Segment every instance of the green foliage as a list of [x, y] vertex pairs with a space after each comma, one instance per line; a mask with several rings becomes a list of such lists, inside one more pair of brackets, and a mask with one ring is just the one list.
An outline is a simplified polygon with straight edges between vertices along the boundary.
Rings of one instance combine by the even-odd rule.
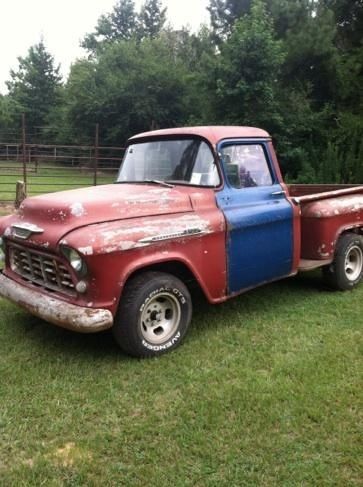
[[363, 33], [363, 4], [362, 0], [324, 0], [323, 3], [325, 6], [333, 11], [338, 31], [338, 38], [339, 44], [346, 48], [359, 47], [362, 45]]
[[67, 94], [67, 113], [68, 121], [74, 128], [76, 134], [93, 133], [95, 123], [99, 121], [104, 142], [121, 145], [130, 134], [152, 128], [178, 125], [184, 123], [185, 81], [186, 71], [182, 63], [174, 57], [172, 49], [161, 39], [148, 39], [140, 43], [136, 41], [121, 41], [108, 46], [96, 60], [82, 60], [73, 65], [66, 88]]
[[10, 100], [9, 96], [5, 96], [0, 94], [0, 131], [4, 131], [8, 129], [12, 126], [14, 122], [15, 114], [20, 111], [18, 104], [14, 100]]
[[333, 42], [336, 34], [336, 29], [331, 11], [323, 10], [318, 12], [313, 16], [308, 8], [294, 26], [288, 29], [284, 34], [284, 45], [287, 52], [286, 61], [284, 65], [284, 85], [296, 84], [309, 86], [311, 96], [314, 101], [316, 109], [321, 109], [327, 103], [334, 99], [337, 88], [337, 73], [338, 51]]
[[54, 67], [54, 59], [47, 51], [42, 41], [30, 48], [26, 57], [18, 57], [19, 67], [17, 71], [12, 70], [10, 74], [11, 80], [7, 82], [9, 93], [9, 100], [19, 117], [22, 112], [26, 114], [27, 125], [32, 128], [48, 124], [48, 118], [52, 109], [56, 107], [59, 101], [59, 93], [61, 78], [59, 71], [59, 67]]
[[281, 67], [284, 59], [284, 54], [281, 42], [275, 39], [272, 25], [262, 1], [254, 0], [250, 15], [246, 15], [236, 22], [230, 36], [221, 48], [219, 63], [217, 69], [216, 92], [216, 113], [228, 123], [264, 126], [274, 132], [281, 122], [277, 98], [277, 90]]
[[142, 7], [138, 16], [138, 36], [141, 38], [155, 38], [159, 35], [163, 28], [166, 21], [166, 8], [162, 8], [161, 0], [146, 0]]
[[210, 4], [208, 8], [210, 14], [212, 27], [214, 35], [214, 39], [219, 43], [223, 41], [228, 34], [230, 34], [232, 27], [236, 20], [250, 11], [252, 0], [210, 0]]
[[126, 41], [134, 39], [155, 38], [159, 35], [163, 28], [166, 21], [166, 8], [163, 9], [161, 0], [146, 0], [142, 6], [139, 13], [136, 12], [134, 0], [118, 0], [111, 13], [101, 16], [98, 21], [95, 32], [86, 35], [80, 45], [93, 54], [108, 45], [120, 41]]
[[135, 10], [135, 4], [133, 0], [118, 0], [111, 13], [106, 15], [102, 15], [99, 19], [94, 33], [87, 34], [81, 44], [86, 49], [91, 52], [95, 52], [100, 46], [121, 40], [128, 40], [134, 38], [137, 24], [137, 16]]

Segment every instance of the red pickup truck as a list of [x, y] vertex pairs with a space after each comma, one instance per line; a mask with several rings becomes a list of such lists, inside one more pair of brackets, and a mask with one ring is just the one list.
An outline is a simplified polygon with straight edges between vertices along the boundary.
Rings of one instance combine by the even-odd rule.
[[198, 285], [210, 303], [219, 303], [251, 288], [307, 270], [320, 267], [329, 286], [342, 290], [351, 289], [361, 281], [363, 272], [363, 186], [286, 185], [283, 181], [269, 134], [261, 129], [249, 127], [195, 127], [160, 130], [131, 137], [115, 184], [44, 195], [26, 199], [16, 213], [0, 220], [0, 245], [5, 263], [0, 278], [0, 294], [47, 321], [76, 331], [91, 332], [112, 328], [116, 340], [126, 353], [139, 357], [155, 356], [173, 349], [181, 343], [192, 317], [191, 285]]

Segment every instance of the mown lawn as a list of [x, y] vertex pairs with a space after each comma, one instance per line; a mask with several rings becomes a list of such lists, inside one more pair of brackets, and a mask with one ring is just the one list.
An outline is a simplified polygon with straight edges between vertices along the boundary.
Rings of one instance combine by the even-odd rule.
[[79, 486], [280, 486], [362, 486], [362, 335], [363, 285], [353, 292], [335, 293], [324, 288], [317, 272], [266, 286], [219, 306], [210, 306], [202, 302], [197, 303], [191, 330], [183, 346], [173, 353], [154, 360], [135, 360], [122, 355], [107, 332], [99, 335], [80, 335], [51, 326], [4, 301], [0, 301], [0, 485], [9, 486]]
[[[33, 169], [27, 174], [28, 192], [28, 196], [44, 193], [64, 190], [93, 185], [94, 180], [93, 172], [81, 169], [47, 163], [46, 165], [40, 165], [37, 172]], [[0, 202], [5, 201], [15, 201], [15, 194], [16, 182], [23, 179], [22, 165], [11, 162], [7, 163], [2, 161], [0, 164]], [[97, 179], [97, 184], [103, 184], [112, 183], [116, 178], [116, 172], [105, 172], [99, 171]], [[3, 169], [6, 165], [14, 169]]]

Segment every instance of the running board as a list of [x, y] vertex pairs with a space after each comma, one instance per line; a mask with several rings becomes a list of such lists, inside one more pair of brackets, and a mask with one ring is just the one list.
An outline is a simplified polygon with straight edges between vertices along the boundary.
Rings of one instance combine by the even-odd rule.
[[300, 259], [298, 270], [299, 271], [301, 272], [308, 271], [321, 267], [331, 264], [332, 260], [333, 259], [323, 260], [318, 260]]

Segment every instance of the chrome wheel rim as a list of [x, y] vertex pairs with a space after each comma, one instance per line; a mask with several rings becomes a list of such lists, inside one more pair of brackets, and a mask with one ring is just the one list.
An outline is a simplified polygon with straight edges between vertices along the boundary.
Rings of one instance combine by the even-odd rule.
[[357, 245], [354, 245], [349, 251], [345, 259], [345, 273], [348, 280], [353, 281], [357, 280], [360, 276], [362, 271], [363, 263], [363, 253], [361, 248]]
[[141, 333], [143, 338], [150, 343], [156, 345], [160, 345], [169, 339], [174, 335], [178, 328], [181, 316], [181, 310], [179, 302], [174, 295], [170, 293], [162, 292], [152, 297], [146, 304], [141, 314], [140, 325]]

